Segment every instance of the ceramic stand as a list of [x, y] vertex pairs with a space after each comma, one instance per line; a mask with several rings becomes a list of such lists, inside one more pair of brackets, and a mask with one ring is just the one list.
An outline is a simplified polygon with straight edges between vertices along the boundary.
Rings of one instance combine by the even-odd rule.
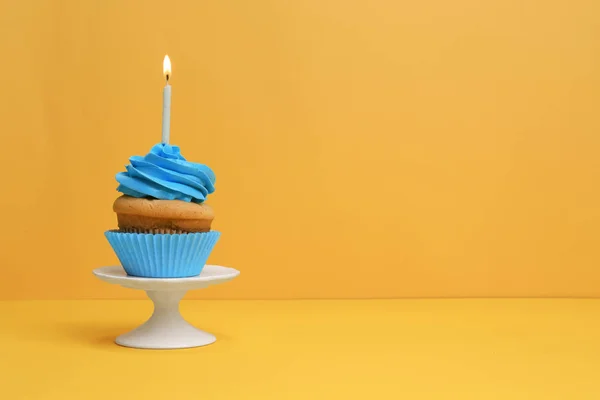
[[116, 338], [116, 344], [128, 347], [148, 349], [172, 349], [196, 347], [210, 344], [216, 340], [214, 335], [200, 330], [188, 323], [182, 316], [179, 310], [179, 303], [187, 291], [229, 281], [239, 275], [239, 271], [231, 268], [207, 265], [199, 276], [187, 278], [144, 278], [128, 276], [122, 267], [105, 267], [94, 270], [94, 274], [100, 279], [106, 282], [123, 286], [128, 288], [145, 290], [154, 305], [154, 311], [151, 317], [143, 324], [134, 330]]

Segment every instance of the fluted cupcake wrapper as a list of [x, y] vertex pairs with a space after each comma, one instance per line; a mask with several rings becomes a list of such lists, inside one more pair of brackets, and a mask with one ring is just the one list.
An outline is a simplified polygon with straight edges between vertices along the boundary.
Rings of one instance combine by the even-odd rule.
[[203, 268], [213, 248], [220, 236], [219, 232], [214, 231], [202, 233], [168, 234], [133, 233], [115, 231], [106, 231], [105, 235], [128, 275], [141, 277], [160, 278], [179, 278], [199, 275]]
[[128, 228], [124, 229], [119, 229], [119, 232], [130, 233], [156, 234], [179, 234], [190, 233], [188, 232], [183, 230], [179, 230], [163, 228], [149, 229], [151, 230], [141, 229]]

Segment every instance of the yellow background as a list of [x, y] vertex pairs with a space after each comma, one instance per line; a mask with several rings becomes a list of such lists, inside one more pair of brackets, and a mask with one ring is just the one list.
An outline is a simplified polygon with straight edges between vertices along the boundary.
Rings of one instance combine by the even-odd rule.
[[600, 299], [417, 299], [413, 300], [194, 301], [182, 301], [182, 314], [193, 324], [216, 334], [218, 339], [213, 345], [198, 348], [163, 351], [144, 351], [115, 345], [114, 338], [142, 323], [152, 310], [151, 301], [108, 300], [104, 301], [0, 301], [2, 353], [0, 395], [7, 400], [129, 400], [133, 399], [288, 400], [324, 399], [365, 400], [599, 400], [598, 373], [600, 366]]
[[548, 1], [514, 0], [344, 1], [340, 0], [254, 1], [28, 1], [3, 2], [0, 14], [2, 142], [2, 234], [0, 297], [5, 299], [88, 298], [128, 298], [142, 294], [97, 282], [91, 275], [92, 268], [117, 262], [102, 233], [117, 226], [111, 207], [116, 196], [114, 174], [123, 169], [129, 155], [146, 153], [160, 139], [163, 54], [169, 53], [173, 63], [172, 142], [181, 146], [186, 158], [211, 165], [217, 174], [217, 192], [208, 200], [218, 213], [214, 227], [224, 233], [210, 261], [242, 270], [241, 277], [227, 285], [193, 293], [189, 297], [238, 298], [352, 298], [438, 296], [596, 296], [600, 294], [600, 252], [598, 247], [600, 218], [600, 66], [599, 27], [600, 3], [593, 0]]

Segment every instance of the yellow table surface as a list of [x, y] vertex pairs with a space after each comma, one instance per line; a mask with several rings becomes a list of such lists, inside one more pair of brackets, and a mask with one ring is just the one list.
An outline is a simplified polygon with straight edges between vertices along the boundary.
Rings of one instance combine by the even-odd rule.
[[291, 301], [183, 301], [182, 314], [193, 324], [217, 335], [217, 342], [207, 347], [183, 350], [139, 350], [120, 347], [113, 343], [114, 337], [142, 323], [151, 311], [151, 301], [42, 301], [0, 302], [0, 399], [356, 399], [600, 399], [600, 300], [551, 300], [457, 299], [451, 300]]

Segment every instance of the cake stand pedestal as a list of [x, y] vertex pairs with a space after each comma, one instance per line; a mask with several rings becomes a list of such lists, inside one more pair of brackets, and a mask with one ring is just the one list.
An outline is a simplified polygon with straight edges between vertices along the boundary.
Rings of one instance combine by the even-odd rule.
[[113, 284], [118, 284], [127, 288], [144, 290], [154, 304], [154, 312], [148, 321], [132, 331], [117, 337], [116, 343], [123, 346], [146, 349], [172, 349], [196, 347], [210, 344], [216, 340], [214, 335], [200, 330], [188, 323], [181, 315], [179, 311], [179, 302], [188, 290], [198, 289], [232, 280], [239, 275], [239, 271], [232, 268], [212, 265], [206, 265], [199, 276], [184, 278], [147, 278], [128, 276], [121, 266], [102, 267], [94, 270], [94, 275], [103, 281]]

